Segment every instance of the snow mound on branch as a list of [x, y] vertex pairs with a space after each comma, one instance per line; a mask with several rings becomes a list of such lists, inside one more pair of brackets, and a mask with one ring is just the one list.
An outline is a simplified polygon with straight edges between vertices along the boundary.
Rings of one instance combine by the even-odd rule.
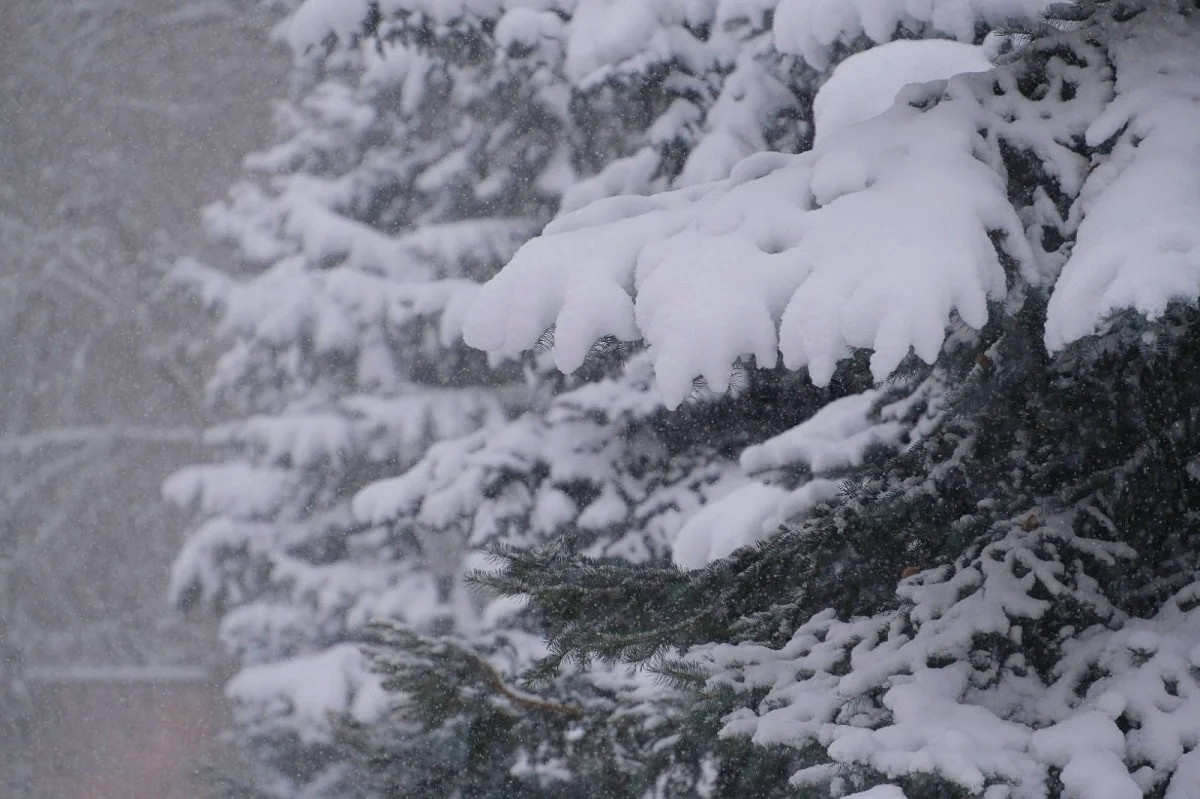
[[[230, 461], [223, 464], [204, 464], [185, 467], [175, 472], [164, 481], [162, 492], [165, 499], [180, 507], [191, 508], [202, 514], [211, 515], [221, 512], [246, 518], [268, 517], [277, 512], [286, 499], [299, 489], [298, 481], [293, 474], [283, 469], [256, 465], [246, 461]], [[251, 493], [244, 491], [246, 485], [255, 485], [256, 491]]]
[[1123, 763], [1126, 752], [1125, 738], [1113, 720], [1098, 711], [1088, 711], [1071, 717], [1051, 727], [1034, 732], [1031, 741], [1032, 750], [1039, 759], [1062, 769], [1060, 777], [1069, 795], [1099, 799], [1139, 799], [1144, 793], [1131, 778]]
[[331, 718], [348, 714], [360, 722], [371, 721], [383, 715], [389, 700], [358, 647], [352, 644], [341, 644], [318, 654], [294, 658], [286, 661], [247, 667], [227, 684], [226, 693], [240, 716], [255, 707], [268, 715], [294, 714], [300, 722], [295, 726], [301, 736], [310, 741], [325, 741], [332, 735]]
[[780, 0], [776, 9], [773, 33], [780, 52], [798, 55], [817, 69], [827, 69], [834, 46], [848, 44], [864, 37], [875, 43], [885, 43], [895, 38], [897, 31], [931, 29], [964, 42], [973, 41], [980, 23], [1005, 24], [1016, 18], [1037, 19], [1053, 4], [1053, 0], [925, 0], [919, 3], [908, 0]]
[[[754, 478], [739, 486], [738, 476], [727, 481], [732, 491], [704, 506], [683, 525], [672, 546], [673, 561], [682, 568], [695, 569], [725, 557], [740, 548], [770, 538], [785, 526], [806, 516], [823, 503], [834, 501], [843, 491], [837, 475], [849, 467], [861, 465], [871, 450], [878, 448], [895, 449], [922, 436], [941, 412], [943, 401], [940, 381], [925, 381], [898, 399], [886, 397], [884, 389], [875, 389], [831, 401], [804, 422], [783, 433], [744, 450], [740, 458], [741, 472]], [[811, 473], [811, 477], [792, 490], [770, 483], [773, 473], [799, 466]], [[925, 411], [914, 420], [903, 421], [917, 405], [925, 405]]]
[[536, 48], [545, 41], [559, 41], [564, 36], [565, 22], [554, 12], [525, 7], [516, 7], [505, 12], [496, 24], [495, 35], [497, 44], [505, 50], [518, 47]]
[[682, 568], [698, 568], [728, 555], [738, 548], [751, 544], [764, 537], [762, 529], [767, 519], [774, 514], [775, 509], [788, 492], [784, 489], [752, 482], [707, 506], [688, 521], [681, 530], [672, 547], [674, 562]]
[[[978, 156], [995, 146], [979, 135], [983, 112], [965, 75], [941, 85], [914, 89], [892, 109], [797, 157], [768, 152], [744, 160], [727, 180], [648, 197], [619, 197], [597, 203], [554, 221], [481, 290], [466, 319], [463, 338], [470, 346], [510, 356], [534, 346], [547, 328], [555, 327], [555, 364], [566, 373], [577, 370], [598, 338], [645, 339], [654, 358], [657, 381], [668, 408], [688, 397], [698, 375], [715, 391], [727, 389], [733, 364], [750, 355], [763, 367], [775, 364], [780, 353], [789, 368], [807, 368], [816, 385], [828, 384], [837, 363], [855, 348], [872, 348], [871, 370], [878, 380], [887, 377], [911, 350], [928, 363], [938, 357], [952, 313], [976, 329], [987, 321], [987, 301], [1005, 297], [1005, 274], [990, 235], [997, 234], [1009, 256], [1037, 281], [1022, 223], [1008, 201], [1004, 180]], [[910, 103], [934, 105], [923, 112]]]
[[653, 3], [639, 0], [584, 0], [576, 12], [573, 22], [565, 67], [568, 77], [575, 83], [585, 82], [590, 75], [604, 67], [644, 53], [660, 27]]
[[848, 127], [878, 115], [891, 107], [901, 89], [908, 84], [943, 80], [962, 73], [990, 71], [993, 66], [983, 47], [948, 40], [899, 40], [855, 54], [841, 62], [816, 94], [813, 105], [816, 144]]
[[276, 35], [289, 45], [294, 54], [301, 54], [322, 42], [329, 35], [342, 39], [348, 38], [359, 30], [367, 16], [371, 4], [366, 0], [307, 0], [277, 30]]
[[906, 795], [899, 787], [892, 785], [880, 785], [862, 792], [857, 792], [846, 797], [845, 799], [906, 799]]
[[869, 413], [883, 392], [877, 389], [832, 401], [802, 424], [778, 436], [744, 450], [740, 459], [742, 467], [749, 473], [781, 468], [796, 462], [803, 462], [815, 473], [861, 464], [865, 454], [872, 446], [895, 444], [903, 428], [898, 422], [890, 420], [881, 424], [873, 422]]
[[1078, 203], [1082, 211], [1075, 247], [1056, 285], [1048, 307], [1045, 340], [1052, 352], [1092, 333], [1110, 314], [1129, 307], [1151, 318], [1161, 315], [1172, 300], [1194, 301], [1200, 294], [1200, 181], [1195, 164], [1200, 163], [1200, 141], [1194, 134], [1200, 127], [1200, 65], [1194, 56], [1200, 45], [1200, 33], [1181, 16], [1168, 28], [1160, 16], [1148, 14], [1149, 19], [1132, 22], [1128, 34], [1118, 38], [1111, 47], [1117, 72], [1116, 97], [1087, 130], [1087, 143], [1094, 147], [1116, 140], [1110, 157], [1094, 169], [1085, 184]]

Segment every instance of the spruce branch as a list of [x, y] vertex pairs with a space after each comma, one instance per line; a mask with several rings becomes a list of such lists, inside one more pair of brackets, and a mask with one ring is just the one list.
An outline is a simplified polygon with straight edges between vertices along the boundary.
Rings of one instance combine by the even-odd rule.
[[[478, 682], [494, 693], [504, 697], [517, 707], [526, 710], [538, 710], [566, 715], [572, 718], [582, 718], [583, 712], [581, 708], [519, 691], [509, 686], [494, 666], [470, 645], [446, 636], [436, 637], [420, 634], [393, 622], [379, 621], [369, 626], [364, 642], [364, 649], [376, 671], [386, 676], [385, 689], [414, 694], [413, 686], [430, 686], [430, 680], [445, 685], [451, 681], [457, 683], [455, 689]], [[455, 694], [456, 690], [442, 693]]]

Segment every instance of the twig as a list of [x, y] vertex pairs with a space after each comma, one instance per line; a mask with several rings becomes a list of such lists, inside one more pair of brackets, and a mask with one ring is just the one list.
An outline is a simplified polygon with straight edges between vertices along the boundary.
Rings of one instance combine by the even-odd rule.
[[583, 714], [581, 709], [575, 706], [552, 701], [519, 692], [506, 685], [501, 677], [494, 667], [478, 654], [468, 649], [460, 647], [461, 651], [477, 663], [484, 672], [495, 690], [522, 708], [534, 710], [540, 710], [564, 714], [572, 718], [581, 718]]

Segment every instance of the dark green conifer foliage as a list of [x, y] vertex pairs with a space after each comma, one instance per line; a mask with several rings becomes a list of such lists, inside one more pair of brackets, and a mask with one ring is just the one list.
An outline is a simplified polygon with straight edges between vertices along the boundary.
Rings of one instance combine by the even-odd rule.
[[[661, 657], [665, 653], [717, 641], [756, 641], [781, 647], [803, 621], [830, 606], [844, 619], [906, 609], [894, 588], [911, 566], [923, 571], [917, 580], [942, 580], [977, 561], [988, 545], [1000, 544], [1014, 528], [1027, 532], [1024, 545], [1048, 569], [1101, 590], [1106, 606], [1038, 584], [1029, 597], [1052, 604], [1049, 612], [1025, 627], [1021, 642], [980, 632], [974, 642], [972, 658], [980, 680], [995, 680], [1014, 654], [1048, 683], [1062, 657], [1060, 631], [1115, 623], [1119, 614], [1149, 617], [1173, 594], [1194, 581], [1200, 549], [1200, 482], [1195, 477], [1200, 450], [1200, 312], [1182, 305], [1153, 323], [1131, 313], [1115, 317], [1104, 331], [1050, 360], [1039, 343], [1045, 304], [1031, 295], [1021, 310], [986, 329], [977, 344], [946, 355], [933, 369], [957, 379], [957, 396], [940, 429], [904, 456], [877, 459], [847, 478], [844, 498], [762, 545], [739, 552], [698, 572], [574, 557], [560, 549], [537, 552], [501, 549], [502, 571], [476, 578], [493, 589], [532, 597], [544, 621], [554, 654], [531, 675], [544, 683], [567, 658], [587, 664], [593, 658], [643, 664], [698, 692], [688, 724], [700, 723], [718, 702], [694, 663]], [[932, 778], [903, 783], [908, 797], [966, 796]], [[1069, 517], [1076, 546], [1064, 546], [1060, 535], [1038, 535], [1055, 518]], [[749, 768], [762, 751], [727, 761], [728, 778]], [[1029, 568], [1013, 562], [1014, 576], [1021, 577]], [[747, 699], [740, 696], [722, 707], [726, 712]]]

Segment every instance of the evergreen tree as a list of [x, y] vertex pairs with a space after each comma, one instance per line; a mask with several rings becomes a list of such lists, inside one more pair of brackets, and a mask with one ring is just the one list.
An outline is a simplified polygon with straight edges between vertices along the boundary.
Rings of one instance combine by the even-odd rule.
[[372, 617], [397, 615], [419, 626], [454, 626], [463, 609], [451, 591], [460, 552], [356, 522], [349, 512], [349, 497], [369, 482], [413, 462], [431, 442], [494, 426], [510, 416], [522, 396], [512, 377], [442, 335], [441, 323], [548, 213], [555, 195], [543, 178], [555, 170], [556, 116], [531, 83], [512, 79], [522, 64], [497, 63], [494, 44], [471, 18], [431, 27], [409, 17], [385, 22], [363, 7], [346, 28], [326, 30], [312, 3], [301, 6], [281, 29], [297, 52], [297, 99], [279, 110], [286, 140], [250, 161], [262, 178], [236, 187], [229, 201], [208, 211], [213, 233], [234, 243], [247, 261], [240, 279], [190, 261], [176, 271], [214, 305], [233, 346], [220, 361], [210, 387], [215, 411], [229, 419], [207, 433], [218, 460], [181, 471], [167, 483], [168, 495], [207, 517], [191, 537], [174, 573], [174, 590], [180, 605], [205, 605], [222, 615], [221, 636], [243, 668], [228, 687], [238, 714], [238, 728], [258, 769], [249, 782], [271, 795], [333, 791], [344, 770], [328, 744], [329, 712], [365, 717], [377, 712], [377, 685], [350, 640]]
[[[374, 619], [389, 618], [418, 652], [438, 652], [488, 686], [495, 667], [428, 636], [464, 635], [495, 659], [515, 640], [527, 643], [516, 663], [537, 640], [526, 627], [483, 623], [490, 611], [461, 585], [490, 539], [445, 536], [435, 527], [392, 524], [350, 512], [356, 491], [411, 466], [426, 453], [486, 438], [530, 402], [519, 364], [492, 363], [456, 341], [463, 313], [479, 287], [564, 203], [666, 184], [685, 170], [689, 151], [721, 146], [703, 120], [737, 70], [731, 65], [741, 38], [769, 39], [764, 25], [717, 25], [712, 10], [671, 3], [651, 13], [639, 4], [401, 3], [307, 2], [291, 6], [277, 31], [295, 52], [295, 97], [277, 111], [284, 142], [247, 162], [257, 174], [206, 214], [213, 235], [235, 245], [245, 264], [233, 275], [191, 261], [180, 264], [176, 276], [210, 302], [231, 345], [209, 385], [214, 412], [228, 420], [208, 431], [215, 462], [184, 469], [169, 480], [166, 493], [202, 516], [174, 570], [174, 592], [179, 605], [207, 607], [221, 616], [221, 637], [241, 668], [230, 684], [239, 735], [255, 766], [245, 784], [227, 788], [282, 796], [428, 794], [429, 785], [454, 777], [480, 787], [493, 773], [480, 765], [519, 754], [496, 743], [466, 749], [464, 770], [439, 747], [397, 736], [389, 702], [359, 648]], [[753, 83], [774, 105], [754, 104], [755, 146], [793, 133], [771, 127], [795, 102], [789, 93]], [[397, 777], [361, 759], [378, 747], [410, 761]], [[538, 785], [548, 754], [531, 751], [523, 784]], [[536, 394], [553, 393], [560, 380], [531, 363]], [[716, 115], [746, 125], [735, 97]], [[505, 690], [518, 668], [494, 672]], [[544, 723], [559, 732], [574, 710]], [[390, 741], [358, 744], [372, 730]], [[627, 42], [632, 15], [645, 25]], [[461, 728], [453, 718], [440, 740]], [[572, 734], [541, 737], [569, 744]], [[639, 677], [621, 691], [642, 691]]]
[[280, 116], [291, 138], [255, 163], [266, 175], [211, 215], [213, 229], [236, 240], [254, 273], [238, 281], [195, 266], [188, 275], [220, 308], [234, 343], [214, 382], [214, 397], [236, 420], [213, 431], [225, 459], [178, 475], [169, 490], [208, 514], [177, 568], [178, 597], [214, 606], [243, 669], [230, 686], [260, 769], [255, 790], [277, 796], [954, 796], [1187, 796], [1195, 782], [1193, 564], [1195, 234], [1194, 152], [1197, 19], [1190, 3], [818, 0], [307, 3], [280, 26], [297, 54], [298, 97]]
[[[681, 402], [696, 375], [715, 383], [746, 355], [804, 370], [817, 385], [877, 380], [883, 384], [832, 401], [794, 428], [742, 451], [739, 465], [761, 483], [697, 514], [674, 541], [675, 559], [696, 566], [717, 542], [769, 539], [691, 571], [541, 549], [503, 551], [504, 569], [483, 581], [507, 594], [531, 597], [551, 642], [548, 666], [607, 657], [645, 665], [696, 691], [697, 709], [725, 702], [722, 735], [793, 748], [798, 766], [788, 783], [803, 796], [1187, 796], [1198, 782], [1192, 756], [1193, 612], [1194, 402], [1194, 235], [1180, 213], [1196, 204], [1195, 189], [1174, 176], [1195, 168], [1193, 145], [1196, 17], [1189, 5], [1098, 3], [1052, 9], [1045, 19], [1005, 33], [1017, 47], [995, 70], [906, 90], [895, 107], [798, 156], [753, 158], [722, 184], [651, 198], [634, 217], [611, 203], [559, 221], [523, 250], [484, 291], [468, 318], [467, 340], [498, 352], [528, 347], [544, 324], [570, 325], [568, 367], [589, 338], [605, 334], [644, 337], [666, 400]], [[840, 35], [814, 43], [811, 29], [796, 33], [811, 64], [856, 36], [885, 13], [843, 3]], [[538, 301], [581, 282], [600, 300], [586, 306]], [[553, 257], [583, 244], [610, 257], [560, 266]], [[826, 480], [840, 481], [840, 491], [809, 501]], [[871, 350], [868, 375], [856, 352]], [[835, 12], [812, 2], [805, 13]]]
[[[444, 735], [449, 711], [460, 729], [492, 729], [479, 777], [464, 756], [462, 795], [537, 795], [536, 788], [493, 778], [496, 772], [529, 774], [554, 793], [587, 787], [595, 796], [785, 794], [794, 757], [779, 747], [765, 752], [716, 738], [720, 718], [733, 707], [730, 696], [709, 697], [697, 705], [689, 694], [660, 687], [646, 693], [644, 673], [627, 674], [620, 661], [644, 661], [688, 640], [668, 630], [673, 612], [686, 612], [688, 599], [667, 586], [678, 562], [702, 566], [764, 536], [763, 522], [800, 512], [837, 495], [836, 473], [804, 485], [755, 481], [737, 461], [743, 450], [787, 431], [832, 400], [872, 388], [864, 370], [844, 370], [834, 388], [816, 388], [784, 369], [755, 370], [756, 354], [768, 367], [776, 357], [719, 338], [721, 327], [704, 342], [714, 370], [686, 373], [666, 392], [656, 353], [618, 340], [641, 338], [622, 311], [609, 312], [605, 301], [621, 302], [625, 288], [590, 278], [589, 271], [608, 271], [614, 252], [632, 260], [655, 229], [636, 231], [657, 199], [630, 214], [624, 199], [609, 203], [624, 231], [587, 238], [600, 210], [589, 209], [554, 222], [485, 293], [502, 294], [508, 279], [511, 313], [498, 323], [511, 335], [531, 334], [531, 339], [497, 351], [515, 355], [533, 343], [573, 376], [565, 382], [534, 369], [549, 397], [507, 428], [439, 445], [407, 473], [364, 490], [354, 504], [358, 518], [438, 540], [466, 540], [472, 547], [497, 549], [511, 559], [509, 579], [489, 582], [513, 594], [532, 593], [539, 602], [516, 613], [503, 601], [491, 603], [475, 630], [460, 630], [452, 645], [412, 637], [412, 632], [394, 624], [372, 647], [398, 703], [387, 723], [359, 732], [350, 749], [370, 752], [375, 773], [386, 772], [393, 795], [420, 795], [426, 784], [410, 780], [429, 771], [404, 743]], [[763, 45], [770, 26], [746, 26], [754, 32], [741, 42], [748, 63], [770, 64], [777, 74], [790, 73], [793, 112], [809, 107], [824, 72], [788, 60]], [[555, 730], [510, 703], [507, 692], [523, 676], [539, 700], [578, 709], [576, 723]], [[700, 332], [704, 314], [743, 314], [746, 306], [712, 307], [738, 297], [736, 287], [698, 298], [676, 283], [665, 289], [682, 298], [674, 308]], [[705, 601], [725, 625], [738, 617], [738, 608], [720, 588]], [[874, 445], [890, 444], [913, 413], [901, 403]], [[648, 625], [610, 644], [595, 644], [596, 627]], [[478, 303], [466, 321], [468, 335], [489, 325], [487, 302]], [[456, 688], [463, 656], [490, 664]], [[772, 116], [759, 94], [752, 102], [760, 132]], [[602, 175], [567, 194], [564, 210], [572, 209]], [[735, 129], [713, 112], [713, 142]], [[858, 442], [826, 439], [829, 452], [848, 451]], [[531, 280], [520, 273], [541, 256], [546, 267]], [[496, 700], [510, 706], [500, 728], [493, 719]], [[696, 642], [710, 641], [722, 626], [710, 622]], [[581, 757], [580, 742], [587, 742], [605, 756]], [[873, 439], [865, 424], [841, 435]], [[666, 196], [689, 200], [706, 194], [689, 189]], [[806, 146], [811, 133], [802, 127], [792, 146]], [[538, 632], [551, 634], [548, 651], [536, 645]], [[667, 183], [690, 184], [687, 167]], [[566, 250], [555, 246], [559, 234], [574, 238]], [[642, 729], [636, 737], [624, 733], [631, 719]], [[736, 4], [717, 11], [726, 24]], [[581, 557], [588, 565], [582, 573], [570, 569]], [[471, 685], [474, 705], [461, 699]], [[558, 670], [571, 655], [579, 662]], [[544, 594], [531, 588], [550, 582]]]

